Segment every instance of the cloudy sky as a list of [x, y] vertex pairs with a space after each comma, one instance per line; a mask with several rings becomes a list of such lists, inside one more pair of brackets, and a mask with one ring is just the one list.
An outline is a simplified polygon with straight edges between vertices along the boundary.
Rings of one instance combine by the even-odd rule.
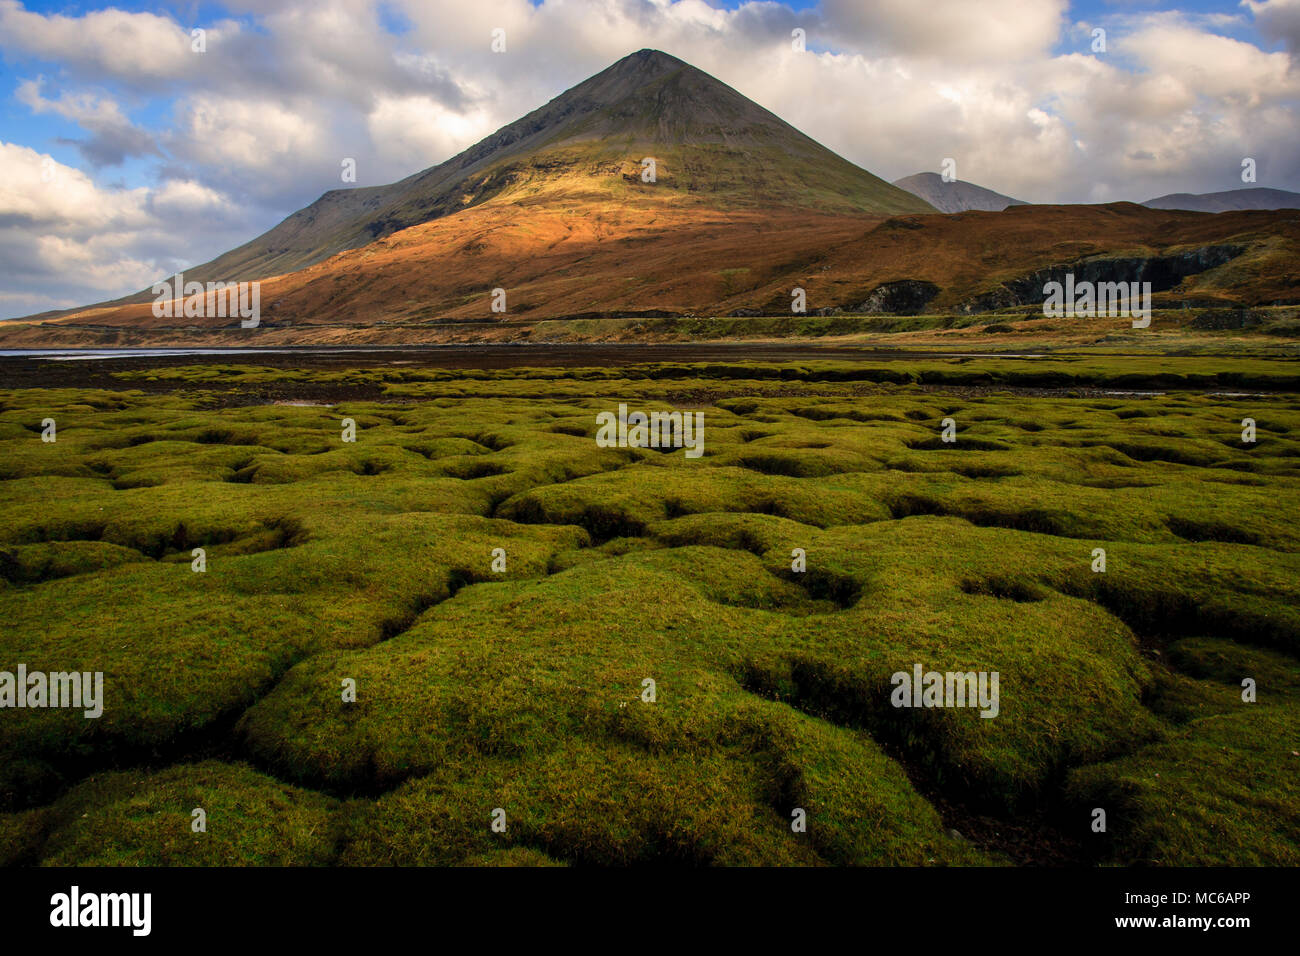
[[[1098, 202], [1240, 188], [1242, 158], [1256, 160], [1258, 185], [1300, 190], [1300, 0], [1192, 0], [1172, 4], [1127, 0], [760, 0], [233, 0], [224, 4], [124, 2], [116, 6], [40, 0], [0, 0], [0, 318], [114, 298], [247, 241], [340, 182], [341, 161], [355, 159], [358, 186], [386, 183], [437, 164], [618, 59], [645, 46], [670, 52], [721, 79], [854, 162], [890, 180], [956, 159], [959, 177], [1032, 202]], [[491, 51], [493, 28], [505, 29], [506, 53]], [[791, 32], [805, 30], [807, 51], [792, 50]], [[205, 52], [194, 52], [193, 30], [205, 30]], [[1105, 51], [1093, 51], [1097, 29], [1105, 30]]]

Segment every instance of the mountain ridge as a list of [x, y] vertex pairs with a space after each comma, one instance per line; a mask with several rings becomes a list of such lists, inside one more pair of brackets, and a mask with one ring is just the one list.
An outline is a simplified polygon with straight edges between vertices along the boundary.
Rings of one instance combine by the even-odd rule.
[[1246, 210], [1273, 210], [1289, 208], [1300, 209], [1300, 193], [1265, 187], [1249, 187], [1210, 193], [1174, 193], [1144, 201], [1142, 205], [1149, 208], [1185, 210], [1212, 213]]
[[893, 181], [893, 185], [912, 193], [943, 213], [956, 213], [970, 211], [1001, 211], [1011, 206], [1028, 204], [1021, 201], [970, 182], [959, 180], [946, 181], [938, 174], [931, 172], [921, 172]]

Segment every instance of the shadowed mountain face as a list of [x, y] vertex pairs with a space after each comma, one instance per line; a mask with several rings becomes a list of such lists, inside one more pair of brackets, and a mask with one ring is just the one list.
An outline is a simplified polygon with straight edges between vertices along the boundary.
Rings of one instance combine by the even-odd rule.
[[[682, 61], [658, 51], [644, 50], [630, 55], [444, 163], [387, 186], [330, 191], [265, 234], [207, 264], [186, 270], [186, 279], [231, 281], [263, 278], [301, 269], [342, 251], [357, 248], [407, 228], [490, 202], [577, 199], [595, 203], [688, 198], [713, 208], [790, 207], [830, 212], [887, 214], [933, 211], [923, 202], [845, 160], [721, 82]], [[642, 159], [655, 159], [656, 183], [642, 183]]]
[[1300, 209], [1300, 193], [1276, 189], [1258, 187], [1203, 194], [1176, 193], [1149, 200], [1141, 204], [1150, 208], [1187, 210], [1214, 213], [1242, 210]]
[[940, 175], [932, 172], [923, 172], [894, 181], [894, 185], [920, 198], [943, 213], [955, 213], [975, 210], [996, 212], [1015, 205], [1025, 205], [1024, 202], [971, 183], [959, 180], [945, 182]]

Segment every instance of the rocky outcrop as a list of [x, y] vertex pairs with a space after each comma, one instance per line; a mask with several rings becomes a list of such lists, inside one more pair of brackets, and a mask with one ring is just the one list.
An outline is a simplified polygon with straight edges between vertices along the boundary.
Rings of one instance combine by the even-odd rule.
[[1150, 282], [1152, 293], [1170, 291], [1186, 278], [1220, 266], [1245, 252], [1245, 246], [1225, 244], [1201, 247], [1181, 254], [1147, 257], [1093, 258], [1052, 266], [1006, 282], [991, 290], [974, 296], [957, 306], [957, 311], [970, 314], [1041, 303], [1044, 298], [1044, 286], [1050, 282], [1064, 283], [1067, 274], [1073, 274], [1075, 283]]
[[881, 284], [871, 291], [865, 300], [849, 309], [849, 311], [868, 314], [885, 313], [908, 315], [919, 314], [938, 294], [940, 290], [936, 284], [925, 280], [904, 279]]

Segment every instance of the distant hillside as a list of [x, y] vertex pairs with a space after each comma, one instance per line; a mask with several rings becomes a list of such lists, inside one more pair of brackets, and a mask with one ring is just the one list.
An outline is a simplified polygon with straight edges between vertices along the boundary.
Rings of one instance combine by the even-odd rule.
[[1175, 193], [1149, 200], [1141, 204], [1150, 208], [1186, 210], [1213, 213], [1244, 210], [1300, 209], [1300, 193], [1270, 188], [1253, 187], [1205, 194]]
[[954, 213], [972, 210], [981, 211], [1000, 211], [1010, 206], [1027, 205], [1023, 201], [1012, 198], [969, 182], [958, 180], [947, 182], [938, 174], [931, 172], [922, 172], [894, 181], [894, 185], [922, 199], [940, 211], [946, 213]]
[[[793, 322], [792, 290], [804, 289], [808, 314], [995, 314], [1004, 309], [1041, 309], [1044, 285], [1071, 271], [1086, 281], [1150, 281], [1156, 307], [1232, 310], [1300, 303], [1300, 218], [1291, 211], [1240, 211], [1214, 215], [1120, 203], [1105, 205], [1019, 205], [1000, 213], [922, 214], [887, 218], [765, 209], [719, 211], [684, 203], [652, 208], [653, 223], [639, 204], [610, 204], [598, 217], [574, 217], [569, 208], [529, 207], [492, 203], [420, 225], [261, 284], [262, 320], [256, 329], [242, 329], [237, 318], [154, 318], [149, 302], [83, 312], [43, 323], [0, 322], [0, 348], [238, 345], [255, 346], [396, 344], [550, 340], [563, 325], [563, 336], [582, 336], [591, 318], [643, 319], [647, 339], [656, 318], [781, 316]], [[493, 313], [493, 290], [506, 292], [508, 311]]]

